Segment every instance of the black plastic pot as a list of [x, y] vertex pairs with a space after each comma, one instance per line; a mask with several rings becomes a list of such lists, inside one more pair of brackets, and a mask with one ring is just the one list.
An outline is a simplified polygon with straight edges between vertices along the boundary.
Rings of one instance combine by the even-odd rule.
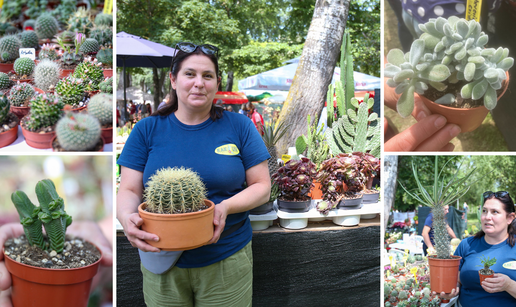
[[362, 195], [361, 197], [352, 199], [342, 199], [337, 206], [338, 208], [347, 207], [356, 207], [361, 205], [363, 200], [363, 199]]
[[379, 191], [376, 192], [378, 193], [370, 194], [363, 193], [363, 199], [362, 203], [367, 204], [374, 203], [378, 202], [379, 196]]
[[290, 201], [280, 200], [278, 199], [277, 201], [279, 209], [286, 212], [293, 213], [298, 213], [305, 212], [309, 211], [311, 200], [301, 201]]
[[262, 215], [268, 213], [273, 210], [273, 202], [268, 202], [266, 203], [251, 210], [250, 209], [250, 214], [257, 215]]

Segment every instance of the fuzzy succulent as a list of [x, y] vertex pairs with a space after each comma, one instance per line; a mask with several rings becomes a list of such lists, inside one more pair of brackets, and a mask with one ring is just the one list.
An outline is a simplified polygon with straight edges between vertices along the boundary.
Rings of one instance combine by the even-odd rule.
[[38, 37], [35, 31], [29, 30], [30, 31], [25, 31], [23, 32], [19, 35], [21, 43], [22, 48], [38, 48], [39, 44]]
[[294, 201], [301, 201], [309, 199], [307, 195], [313, 186], [313, 182], [317, 174], [316, 167], [314, 163], [309, 158], [303, 158], [300, 160], [290, 160], [271, 177], [278, 186], [280, 190], [280, 194], [279, 198], [283, 200]]
[[113, 111], [113, 94], [100, 93], [93, 96], [90, 100], [88, 104], [88, 113], [92, 115], [97, 118], [102, 125], [106, 125], [112, 123]]
[[34, 71], [34, 80], [36, 87], [37, 87], [45, 91], [48, 91], [54, 88], [60, 79], [60, 72], [61, 70], [59, 64], [49, 59], [44, 59], [37, 65]]
[[19, 56], [19, 50], [21, 47], [21, 43], [17, 36], [15, 35], [8, 35], [0, 39], [0, 59], [4, 62], [11, 61], [17, 59]]
[[94, 91], [98, 90], [98, 86], [104, 79], [102, 68], [96, 64], [92, 62], [88, 61], [84, 61], [77, 66], [73, 74], [73, 77], [82, 79], [84, 81], [85, 89], [88, 91]]
[[17, 59], [16, 59], [13, 66], [14, 70], [18, 76], [29, 76], [33, 73], [35, 66], [35, 64], [33, 60], [29, 58], [19, 58]]
[[46, 127], [50, 127], [56, 124], [58, 120], [62, 117], [64, 104], [59, 100], [57, 96], [50, 94], [44, 94], [40, 95], [36, 95], [30, 102], [30, 107], [31, 107], [27, 122], [26, 122], [28, 130], [32, 131], [36, 131], [38, 129]]
[[35, 28], [36, 33], [39, 39], [50, 39], [52, 38], [58, 33], [59, 27], [58, 21], [52, 16], [48, 14], [42, 14], [41, 16], [37, 18]]
[[99, 45], [107, 47], [112, 46], [113, 32], [111, 28], [107, 27], [99, 27], [92, 29], [90, 32], [89, 37], [92, 38], [96, 39], [99, 44]]
[[93, 38], [87, 38], [82, 45], [81, 44], [80, 50], [82, 53], [87, 55], [91, 54], [95, 54], [99, 51], [100, 47], [100, 46], [97, 40]]
[[98, 26], [112, 26], [113, 22], [113, 16], [110, 14], [99, 13], [95, 18], [94, 23]]
[[1, 96], [0, 97], [0, 124], [2, 124], [7, 121], [10, 108], [10, 103], [8, 98], [4, 95], [3, 95]]
[[8, 87], [10, 84], [10, 80], [8, 75], [2, 72], [0, 72], [0, 89], [4, 89]]
[[68, 30], [72, 31], [77, 32], [88, 34], [89, 29], [92, 28], [93, 25], [91, 21], [91, 17], [89, 12], [85, 9], [81, 7], [68, 19], [68, 26], [69, 24]]
[[440, 17], [418, 26], [424, 32], [411, 46], [410, 52], [405, 54], [399, 49], [392, 49], [387, 56], [388, 63], [385, 68], [385, 76], [391, 78], [386, 82], [390, 87], [394, 87], [396, 93], [401, 95], [397, 103], [397, 112], [404, 117], [410, 115], [414, 107], [414, 92], [423, 95], [430, 85], [444, 95], [434, 102], [442, 104], [451, 104], [455, 102], [455, 97], [451, 94], [443, 94], [449, 84], [457, 84], [461, 86], [461, 97], [465, 99], [483, 99], [484, 106], [490, 110], [495, 108], [497, 101], [496, 91], [502, 87], [502, 83], [506, 78], [506, 71], [514, 65], [514, 59], [508, 56], [509, 50], [505, 48], [484, 48], [488, 41], [488, 36], [482, 31], [479, 23], [474, 20], [469, 21], [453, 16], [447, 19]]
[[97, 61], [109, 67], [112, 67], [113, 59], [113, 50], [108, 48], [101, 48], [96, 55]]
[[102, 82], [99, 84], [99, 88], [101, 92], [106, 93], [113, 93], [113, 79], [114, 78], [111, 77], [107, 78]]
[[79, 105], [80, 101], [83, 99], [85, 90], [84, 81], [80, 79], [72, 77], [68, 77], [58, 81], [57, 85], [55, 86], [55, 90], [57, 94], [60, 98], [63, 103], [71, 105], [72, 107]]
[[58, 59], [59, 57], [54, 45], [48, 44], [44, 44], [41, 49], [38, 56], [40, 61], [41, 60], [48, 59], [54, 61]]
[[71, 151], [83, 151], [91, 149], [98, 143], [101, 135], [101, 127], [99, 121], [91, 115], [87, 114], [69, 112], [57, 122], [55, 132], [56, 130], [56, 138], [63, 149]]
[[170, 214], [177, 213], [195, 212], [203, 208], [204, 202], [206, 198], [207, 192], [206, 188], [199, 175], [190, 169], [180, 168], [176, 167], [172, 168], [168, 167], [160, 170], [150, 177], [146, 184], [144, 195], [147, 210], [154, 213]]
[[28, 106], [30, 100], [34, 97], [35, 93], [35, 91], [33, 87], [28, 83], [18, 83], [12, 87], [9, 94], [9, 101], [10, 99], [12, 105], [20, 107], [21, 106]]

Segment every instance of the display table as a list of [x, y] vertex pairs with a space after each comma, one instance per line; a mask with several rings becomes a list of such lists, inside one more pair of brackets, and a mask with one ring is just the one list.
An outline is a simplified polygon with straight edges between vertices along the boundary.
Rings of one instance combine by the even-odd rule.
[[410, 255], [420, 254], [423, 255], [423, 248], [421, 243], [421, 245], [415, 244], [417, 245], [409, 244], [401, 240], [397, 240], [399, 241], [396, 243], [389, 244], [390, 248], [399, 250], [403, 251], [408, 250]]

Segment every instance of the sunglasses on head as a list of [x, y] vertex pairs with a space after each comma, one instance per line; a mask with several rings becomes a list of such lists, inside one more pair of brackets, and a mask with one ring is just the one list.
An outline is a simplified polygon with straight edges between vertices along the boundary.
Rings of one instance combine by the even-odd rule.
[[[180, 50], [186, 53], [193, 53], [198, 48], [200, 48], [203, 53], [207, 55], [215, 55], [218, 59], [218, 51], [219, 49], [215, 46], [208, 44], [196, 45], [192, 43], [188, 42], [181, 42], [176, 44], [175, 48]], [[171, 67], [172, 66], [173, 67], [175, 60], [176, 57], [174, 56]]]
[[497, 199], [498, 198], [504, 197], [509, 194], [507, 191], [500, 191], [496, 192], [489, 191], [485, 192], [483, 194], [484, 201], [485, 200], [489, 198], [494, 195]]

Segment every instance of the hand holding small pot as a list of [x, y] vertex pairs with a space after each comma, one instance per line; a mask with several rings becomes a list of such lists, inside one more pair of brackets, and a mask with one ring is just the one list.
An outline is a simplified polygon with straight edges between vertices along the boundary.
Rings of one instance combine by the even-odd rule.
[[499, 273], [495, 273], [493, 278], [487, 278], [481, 285], [483, 289], [487, 292], [492, 293], [507, 291], [511, 286], [516, 287], [516, 281], [514, 281], [506, 275], [504, 274]]

